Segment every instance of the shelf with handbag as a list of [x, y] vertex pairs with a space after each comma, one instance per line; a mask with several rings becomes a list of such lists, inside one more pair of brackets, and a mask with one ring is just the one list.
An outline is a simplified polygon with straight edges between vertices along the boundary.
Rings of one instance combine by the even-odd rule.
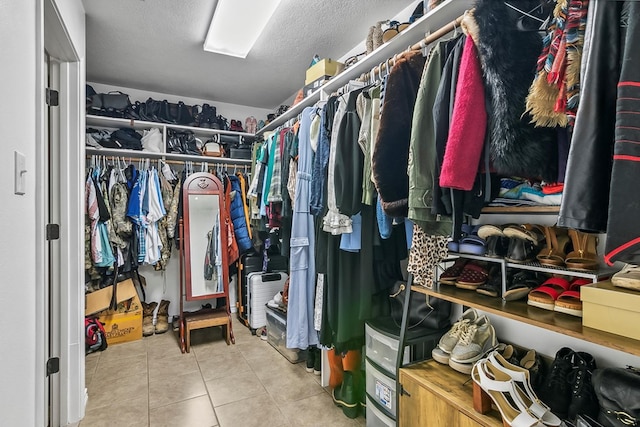
[[[145, 147], [146, 132], [141, 141], [143, 149], [111, 148], [99, 148], [87, 147], [85, 152], [89, 155], [99, 155], [138, 158], [163, 159], [183, 161], [245, 165], [250, 164], [250, 148], [255, 136], [249, 133], [194, 127], [109, 117], [87, 115], [86, 124], [88, 128], [107, 129], [120, 129], [151, 132], [156, 131], [155, 139], [151, 147]], [[247, 152], [249, 156], [224, 157], [225, 153], [224, 146], [245, 146], [249, 148], [235, 151], [243, 153]], [[180, 142], [180, 149], [174, 147], [176, 141]], [[185, 141], [189, 142], [189, 145], [185, 145]]]

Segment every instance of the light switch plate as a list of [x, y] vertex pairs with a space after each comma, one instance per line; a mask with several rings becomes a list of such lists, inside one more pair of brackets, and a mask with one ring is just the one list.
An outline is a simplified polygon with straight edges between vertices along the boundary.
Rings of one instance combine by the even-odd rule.
[[17, 151], [14, 151], [14, 169], [15, 173], [14, 182], [14, 193], [17, 195], [24, 195], [26, 190], [26, 179], [25, 175], [27, 171], [26, 168], [26, 159], [25, 155]]

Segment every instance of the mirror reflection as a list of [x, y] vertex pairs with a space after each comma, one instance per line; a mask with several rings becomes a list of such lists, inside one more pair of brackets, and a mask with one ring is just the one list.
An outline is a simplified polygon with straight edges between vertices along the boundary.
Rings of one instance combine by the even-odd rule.
[[196, 297], [224, 292], [223, 284], [222, 259], [222, 247], [220, 236], [220, 213], [219, 196], [215, 194], [190, 194], [189, 199], [189, 224], [190, 248], [191, 288], [191, 296]]

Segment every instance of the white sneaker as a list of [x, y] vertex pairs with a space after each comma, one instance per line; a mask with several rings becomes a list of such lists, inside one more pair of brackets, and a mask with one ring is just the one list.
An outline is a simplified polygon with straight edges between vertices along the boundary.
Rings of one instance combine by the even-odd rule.
[[476, 323], [470, 324], [466, 330], [462, 334], [458, 342], [451, 352], [450, 361], [460, 364], [472, 364], [484, 356], [487, 352], [498, 344], [493, 326], [489, 323], [489, 319], [485, 316], [481, 316]]
[[[445, 354], [450, 354], [460, 338], [461, 335], [468, 326], [468, 325], [477, 321], [478, 315], [475, 309], [469, 307], [452, 326], [448, 333], [442, 336], [438, 344], [438, 348]], [[446, 363], [445, 361], [440, 363]]]

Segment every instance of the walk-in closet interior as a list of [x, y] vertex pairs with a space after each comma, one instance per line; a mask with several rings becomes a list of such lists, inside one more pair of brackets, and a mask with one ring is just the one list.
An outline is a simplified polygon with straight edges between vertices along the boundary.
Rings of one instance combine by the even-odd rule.
[[[35, 365], [35, 400], [0, 388], [10, 407], [3, 425], [235, 427], [268, 426], [421, 426], [612, 427], [640, 425], [640, 197], [636, 191], [640, 156], [640, 2], [629, 0], [411, 0], [307, 3], [288, 0], [116, 0], [38, 0], [35, 10], [0, 1], [7, 11], [34, 17], [36, 40], [28, 38], [35, 62], [38, 106], [29, 145], [7, 145], [13, 188], [7, 210], [26, 212], [24, 200], [37, 207], [14, 225], [37, 224], [33, 246], [6, 253], [7, 270], [21, 268], [16, 251], [36, 250], [34, 325], [25, 326], [34, 360], [9, 357], [6, 377], [12, 380]], [[0, 39], [7, 39], [17, 26], [0, 17]], [[0, 294], [1, 308], [17, 295], [15, 312], [27, 294]]]

